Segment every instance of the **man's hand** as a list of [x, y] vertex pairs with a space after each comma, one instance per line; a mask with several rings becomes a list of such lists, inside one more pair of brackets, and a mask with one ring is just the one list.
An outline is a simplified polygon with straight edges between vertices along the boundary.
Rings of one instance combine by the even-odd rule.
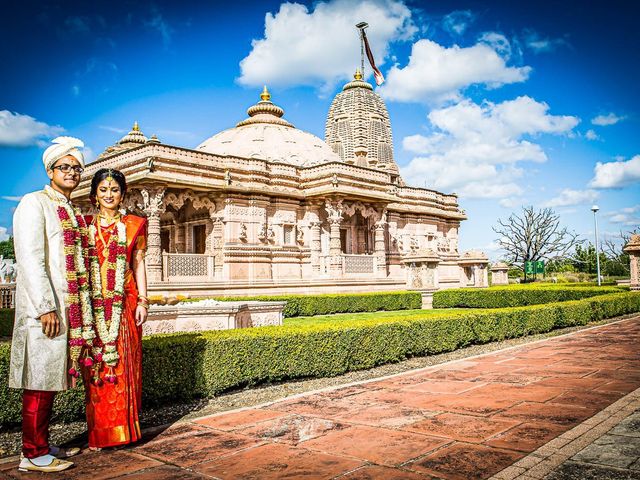
[[50, 338], [55, 338], [60, 332], [60, 321], [58, 316], [56, 312], [52, 311], [43, 315], [39, 319], [42, 326], [42, 330], [45, 335]]

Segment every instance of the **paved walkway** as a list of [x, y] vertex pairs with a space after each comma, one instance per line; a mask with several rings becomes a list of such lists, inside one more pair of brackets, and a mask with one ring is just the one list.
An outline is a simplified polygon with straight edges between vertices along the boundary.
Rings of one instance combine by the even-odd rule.
[[[381, 379], [302, 395], [258, 407], [219, 414], [147, 432], [143, 443], [125, 450], [81, 453], [74, 468], [62, 475], [50, 475], [46, 478], [200, 479], [205, 478], [234, 479], [330, 478], [359, 479], [443, 479], [524, 478], [540, 478], [549, 471], [556, 475], [576, 451], [537, 472], [533, 468], [581, 435], [580, 429], [588, 432], [614, 414], [609, 410], [637, 394], [627, 395], [640, 387], [640, 317], [634, 318], [510, 349]], [[15, 463], [0, 465], [0, 474], [13, 478], [36, 478], [35, 474], [18, 474]], [[595, 436], [582, 444], [581, 449], [595, 441]], [[595, 422], [599, 414], [604, 420]]]

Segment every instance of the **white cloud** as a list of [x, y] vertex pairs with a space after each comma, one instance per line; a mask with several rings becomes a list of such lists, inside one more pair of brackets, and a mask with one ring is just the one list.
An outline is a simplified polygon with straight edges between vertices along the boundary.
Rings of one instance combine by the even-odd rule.
[[456, 45], [448, 49], [428, 39], [422, 39], [413, 44], [408, 64], [402, 68], [395, 64], [386, 74], [387, 82], [379, 88], [380, 94], [388, 100], [407, 102], [422, 102], [441, 103], [459, 99], [461, 91], [472, 84], [483, 84], [490, 88], [496, 88], [502, 85], [526, 80], [531, 70], [529, 66], [521, 67], [507, 67], [504, 59], [491, 47], [484, 43], [479, 43], [471, 47], [463, 48]]
[[631, 207], [627, 207], [617, 211], [605, 213], [604, 216], [608, 218], [611, 223], [617, 223], [621, 224], [625, 226], [634, 226], [636, 227], [640, 225], [640, 204]]
[[640, 183], [640, 155], [636, 155], [628, 161], [622, 159], [612, 162], [605, 163], [597, 162], [594, 171], [595, 174], [589, 185], [594, 188], [619, 188], [637, 183]]
[[22, 196], [1, 196], [0, 198], [4, 200], [16, 202], [19, 202], [22, 198]]
[[63, 128], [59, 126], [52, 126], [45, 123], [41, 122], [30, 116], [11, 112], [7, 110], [0, 110], [0, 147], [25, 147], [43, 144], [44, 139], [52, 138], [64, 132]]
[[408, 183], [421, 186], [426, 182], [430, 187], [443, 191], [455, 191], [462, 196], [480, 198], [505, 198], [517, 196], [524, 192], [517, 182], [525, 172], [518, 166], [518, 162], [546, 162], [547, 156], [539, 145], [522, 138], [526, 135], [569, 133], [579, 121], [576, 117], [548, 115], [549, 106], [526, 96], [496, 104], [485, 101], [481, 106], [466, 99], [456, 105], [431, 111], [428, 118], [434, 130], [430, 136], [414, 135], [403, 139], [403, 148], [418, 155], [401, 172]]
[[569, 46], [569, 44], [564, 38], [556, 38], [554, 39], [541, 37], [539, 33], [531, 30], [526, 30], [524, 36], [524, 44], [535, 53], [550, 52], [561, 46]]
[[505, 208], [514, 209], [512, 208], [520, 207], [523, 205], [523, 201], [521, 197], [517, 198], [513, 197], [506, 197], [508, 198], [503, 198], [499, 200], [499, 205]]
[[10, 236], [8, 233], [8, 229], [5, 227], [0, 226], [0, 242], [8, 240]]
[[[241, 75], [238, 79], [239, 83], [249, 86], [260, 86], [264, 84], [278, 86], [309, 85], [313, 86], [322, 85], [323, 90], [330, 90], [338, 81], [350, 79], [359, 63], [360, 43], [355, 24], [365, 19], [370, 25], [367, 34], [377, 65], [383, 65], [388, 52], [390, 42], [409, 39], [417, 31], [411, 20], [411, 11], [399, 0], [331, 0], [317, 3], [311, 12], [306, 6], [295, 3], [283, 3], [276, 14], [266, 13], [264, 38], [252, 41], [252, 50], [240, 63]], [[367, 74], [372, 70], [367, 68]]]
[[586, 131], [585, 136], [588, 140], [597, 140], [600, 138], [596, 133], [594, 130], [590, 129]]
[[599, 192], [590, 189], [586, 190], [575, 190], [567, 188], [562, 190], [559, 196], [553, 198], [543, 204], [542, 207], [562, 207], [583, 204], [589, 204], [594, 202], [599, 196]]
[[443, 29], [453, 35], [462, 35], [466, 30], [470, 23], [472, 23], [475, 19], [475, 15], [469, 10], [458, 10], [452, 12], [444, 17], [442, 23]]
[[105, 125], [99, 125], [98, 128], [114, 133], [120, 134], [124, 134], [128, 131], [126, 129]]
[[609, 113], [605, 115], [599, 115], [593, 118], [591, 121], [592, 124], [600, 126], [608, 126], [613, 125], [617, 123], [626, 119], [626, 116], [619, 116], [613, 113]]
[[478, 38], [479, 42], [484, 43], [488, 45], [504, 58], [505, 60], [509, 60], [511, 58], [512, 52], [511, 44], [507, 38], [502, 34], [495, 32], [485, 32]]

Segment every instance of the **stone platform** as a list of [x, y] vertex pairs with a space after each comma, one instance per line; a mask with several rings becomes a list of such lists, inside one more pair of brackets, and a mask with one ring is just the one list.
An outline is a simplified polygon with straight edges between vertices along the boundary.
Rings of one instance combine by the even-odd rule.
[[[143, 442], [119, 451], [84, 452], [76, 458], [76, 467], [62, 475], [50, 475], [46, 478], [214, 479], [434, 479], [539, 478], [556, 474], [557, 461], [551, 468], [534, 467], [566, 446], [585, 448], [596, 439], [578, 440], [613, 415], [617, 404], [635, 398], [640, 384], [640, 316], [521, 346], [389, 377], [309, 393], [250, 408], [223, 413], [144, 432]], [[0, 474], [10, 478], [35, 478], [33, 474], [18, 474], [16, 457], [0, 464]], [[563, 458], [570, 461], [577, 450]]]

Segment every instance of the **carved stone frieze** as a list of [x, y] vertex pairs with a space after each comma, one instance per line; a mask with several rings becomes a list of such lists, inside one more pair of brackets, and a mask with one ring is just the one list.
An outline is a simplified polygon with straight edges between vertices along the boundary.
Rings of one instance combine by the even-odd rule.
[[325, 209], [327, 213], [330, 224], [334, 225], [334, 224], [338, 225], [342, 222], [343, 218], [343, 214], [344, 208], [342, 200], [340, 200], [334, 203], [327, 199], [325, 203]]
[[146, 213], [148, 217], [158, 216], [165, 211], [166, 206], [163, 201], [165, 190], [164, 188], [145, 188], [140, 191], [142, 199], [142, 203], [138, 204], [138, 207]]

